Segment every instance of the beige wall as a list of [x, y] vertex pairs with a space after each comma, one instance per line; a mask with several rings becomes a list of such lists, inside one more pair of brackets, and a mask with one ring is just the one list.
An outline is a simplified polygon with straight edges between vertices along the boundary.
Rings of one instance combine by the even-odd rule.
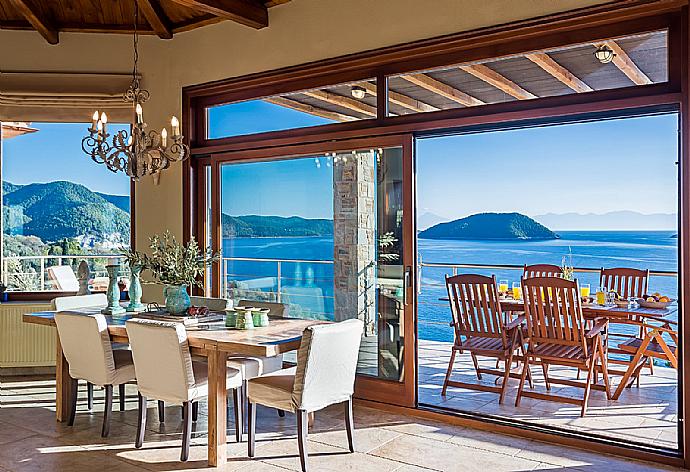
[[[146, 119], [153, 126], [162, 127], [173, 113], [181, 116], [181, 90], [183, 86], [323, 59], [356, 52], [564, 11], [605, 2], [601, 0], [295, 0], [270, 10], [270, 27], [257, 31], [228, 21], [177, 35], [167, 42], [150, 36], [141, 39], [141, 66], [145, 85], [153, 94], [145, 109]], [[131, 37], [119, 35], [60, 34], [60, 45], [50, 46], [35, 32], [0, 31], [0, 70], [15, 71], [125, 72], [131, 69]], [[181, 170], [179, 165], [165, 172], [157, 187], [149, 179], [137, 184], [136, 237], [139, 248], [145, 245], [149, 235], [168, 228], [180, 236], [182, 232]]]

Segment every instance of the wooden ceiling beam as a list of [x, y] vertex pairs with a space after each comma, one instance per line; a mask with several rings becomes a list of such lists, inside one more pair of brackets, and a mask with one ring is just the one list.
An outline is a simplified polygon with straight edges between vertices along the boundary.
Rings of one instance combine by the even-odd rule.
[[44, 17], [40, 11], [28, 0], [10, 0], [10, 2], [43, 37], [50, 44], [58, 44], [59, 40], [59, 34], [58, 30], [49, 19]]
[[322, 109], [317, 107], [290, 99], [281, 97], [264, 98], [263, 101], [288, 108], [323, 118], [343, 122], [356, 121], [358, 118], [340, 113]]
[[532, 99], [537, 98], [535, 95], [525, 90], [507, 78], [483, 64], [475, 64], [473, 65], [464, 65], [460, 66], [460, 69], [488, 83], [509, 95], [520, 100]]
[[539, 52], [535, 53], [526, 54], [525, 57], [540, 67], [545, 71], [571, 89], [578, 93], [589, 92], [593, 90], [593, 89], [567, 69], [559, 64], [546, 53]]
[[609, 47], [613, 51], [615, 55], [612, 61], [625, 75], [637, 85], [647, 85], [653, 83], [651, 79], [643, 72], [639, 68], [621, 46], [613, 40], [608, 40], [593, 46], [598, 47], [605, 45]]
[[173, 37], [172, 24], [162, 8], [158, 0], [136, 0], [144, 16], [154, 32], [162, 39], [170, 39]]
[[376, 107], [361, 102], [352, 98], [326, 91], [320, 90], [313, 90], [309, 91], [301, 92], [304, 95], [355, 111], [368, 116], [376, 117], [377, 115]]
[[172, 0], [178, 4], [183, 5], [196, 10], [210, 13], [222, 18], [231, 20], [244, 25], [252, 27], [256, 29], [260, 29], [268, 26], [268, 10], [265, 5], [255, 0]]
[[[437, 111], [440, 109], [436, 107], [423, 102], [406, 95], [393, 91], [389, 90], [388, 95], [389, 102], [411, 110], [417, 112], [428, 112]], [[377, 96], [377, 86], [368, 82], [364, 82], [357, 84], [366, 90], [370, 94], [373, 96]]]
[[467, 107], [480, 105], [484, 104], [484, 102], [474, 97], [451, 86], [437, 80], [423, 73], [419, 73], [417, 74], [412, 74], [399, 76], [400, 78], [405, 80], [429, 91], [436, 94]]

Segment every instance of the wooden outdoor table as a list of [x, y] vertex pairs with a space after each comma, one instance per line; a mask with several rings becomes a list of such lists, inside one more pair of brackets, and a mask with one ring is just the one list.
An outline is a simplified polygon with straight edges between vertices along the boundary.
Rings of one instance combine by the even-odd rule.
[[[227, 462], [226, 431], [227, 426], [226, 417], [227, 398], [226, 375], [226, 365], [228, 354], [273, 357], [299, 348], [303, 330], [321, 321], [283, 318], [272, 318], [269, 327], [246, 330], [237, 330], [226, 328], [222, 322], [187, 327], [188, 340], [192, 354], [208, 358], [208, 464], [214, 468]], [[71, 391], [71, 382], [68, 363], [64, 356], [56, 330], [57, 347], [56, 360], [56, 417], [59, 422], [67, 421], [69, 414]], [[132, 315], [115, 316], [107, 316], [108, 330], [113, 342], [129, 342], [124, 322]], [[54, 311], [46, 311], [23, 315], [23, 322], [48, 326], [55, 326]], [[100, 313], [100, 308], [85, 308], [68, 311], [72, 313], [89, 314]]]

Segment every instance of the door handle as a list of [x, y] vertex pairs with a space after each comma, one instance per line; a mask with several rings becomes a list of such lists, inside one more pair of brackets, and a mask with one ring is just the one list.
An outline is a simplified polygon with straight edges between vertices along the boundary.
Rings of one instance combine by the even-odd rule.
[[406, 266], [404, 272], [403, 283], [404, 287], [403, 288], [403, 304], [408, 306], [409, 300], [409, 293], [411, 286], [411, 277], [412, 267]]

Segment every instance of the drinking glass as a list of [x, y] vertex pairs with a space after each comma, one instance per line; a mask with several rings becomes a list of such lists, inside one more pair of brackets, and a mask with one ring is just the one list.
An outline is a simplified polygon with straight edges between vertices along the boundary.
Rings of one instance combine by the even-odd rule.
[[508, 280], [500, 280], [499, 283], [499, 291], [500, 293], [504, 293], [508, 292], [509, 285]]
[[521, 283], [519, 282], [513, 282], [512, 287], [512, 292], [514, 300], [518, 300], [522, 299], [522, 290]]
[[596, 293], [596, 301], [598, 305], [605, 305], [606, 301], [606, 289], [602, 287], [600, 287]]
[[590, 296], [591, 289], [590, 284], [584, 284], [580, 285], [580, 294], [582, 298], [586, 298]]

